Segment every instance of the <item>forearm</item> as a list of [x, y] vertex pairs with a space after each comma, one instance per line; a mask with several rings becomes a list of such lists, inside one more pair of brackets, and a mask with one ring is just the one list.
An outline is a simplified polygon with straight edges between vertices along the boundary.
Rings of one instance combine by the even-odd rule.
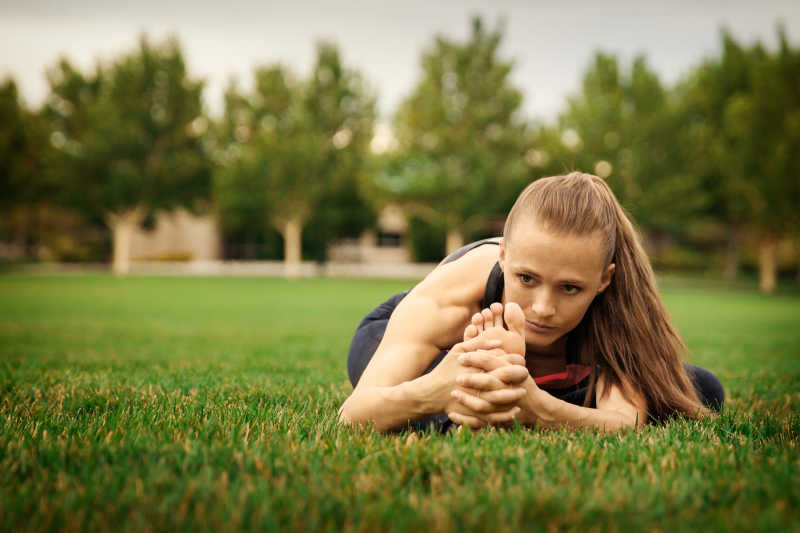
[[523, 385], [527, 393], [521, 402], [522, 411], [517, 418], [521, 424], [534, 427], [567, 427], [574, 428], [589, 427], [596, 428], [609, 432], [618, 431], [625, 428], [644, 424], [645, 420], [639, 420], [637, 415], [612, 409], [589, 408], [568, 403], [553, 396], [541, 389], [529, 378]]
[[339, 421], [344, 424], [365, 426], [372, 422], [376, 430], [383, 432], [402, 427], [430, 415], [442, 412], [443, 408], [441, 399], [442, 393], [441, 388], [429, 373], [416, 379], [393, 386], [357, 388], [344, 403], [339, 411]]

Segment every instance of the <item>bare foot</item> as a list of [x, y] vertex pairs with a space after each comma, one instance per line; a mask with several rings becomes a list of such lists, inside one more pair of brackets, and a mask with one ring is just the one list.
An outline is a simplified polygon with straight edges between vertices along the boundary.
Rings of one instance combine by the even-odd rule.
[[484, 335], [491, 339], [501, 340], [501, 348], [508, 353], [513, 353], [525, 356], [524, 325], [524, 315], [518, 304], [511, 302], [505, 306], [496, 302], [489, 307], [474, 315], [469, 325], [465, 328], [464, 335], [465, 341]]

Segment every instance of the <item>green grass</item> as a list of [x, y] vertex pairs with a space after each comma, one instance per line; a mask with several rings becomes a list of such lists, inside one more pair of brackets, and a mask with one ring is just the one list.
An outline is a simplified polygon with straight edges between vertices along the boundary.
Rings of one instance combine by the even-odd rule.
[[796, 290], [769, 298], [745, 289], [676, 280], [665, 281], [664, 299], [692, 350], [691, 361], [717, 372], [728, 392], [727, 410], [722, 418], [705, 422], [673, 421], [667, 425], [607, 436], [590, 431], [575, 432], [522, 430], [388, 436], [337, 426], [336, 411], [351, 389], [346, 377], [346, 347], [359, 318], [385, 297], [410, 285], [402, 282], [248, 279], [65, 277], [57, 278], [0, 276], [0, 521], [3, 530], [239, 531], [245, 529], [332, 531], [547, 530], [735, 530], [800, 531], [800, 298]]

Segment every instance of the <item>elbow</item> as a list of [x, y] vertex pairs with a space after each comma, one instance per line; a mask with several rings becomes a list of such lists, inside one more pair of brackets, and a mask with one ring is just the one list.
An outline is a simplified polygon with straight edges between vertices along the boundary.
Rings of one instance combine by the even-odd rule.
[[642, 428], [647, 424], [647, 413], [642, 414], [641, 412], [629, 413], [618, 411], [617, 410], [618, 418], [617, 428], [613, 428], [614, 431], [635, 430]]
[[363, 413], [359, 414], [357, 407], [352, 400], [352, 395], [343, 403], [338, 412], [338, 424], [342, 426], [351, 427], [365, 427], [370, 422], [369, 418], [364, 417]]
[[348, 405], [350, 398], [348, 398], [341, 406], [338, 411], [338, 421], [339, 425], [346, 426], [353, 426], [354, 424], [353, 417], [350, 409]]
[[342, 405], [339, 409], [338, 414], [338, 424], [345, 427], [364, 428], [369, 428], [382, 433], [387, 432], [391, 429], [386, 427], [373, 417], [356, 401], [353, 401], [352, 394]]

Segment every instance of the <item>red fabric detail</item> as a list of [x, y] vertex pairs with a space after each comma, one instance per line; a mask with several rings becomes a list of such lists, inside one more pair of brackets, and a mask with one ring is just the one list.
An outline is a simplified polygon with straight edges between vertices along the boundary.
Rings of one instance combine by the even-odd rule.
[[582, 365], [571, 364], [566, 366], [566, 370], [562, 372], [534, 378], [535, 384], [549, 388], [560, 389], [571, 387], [583, 381], [586, 377], [590, 375], [591, 371], [590, 367]]

